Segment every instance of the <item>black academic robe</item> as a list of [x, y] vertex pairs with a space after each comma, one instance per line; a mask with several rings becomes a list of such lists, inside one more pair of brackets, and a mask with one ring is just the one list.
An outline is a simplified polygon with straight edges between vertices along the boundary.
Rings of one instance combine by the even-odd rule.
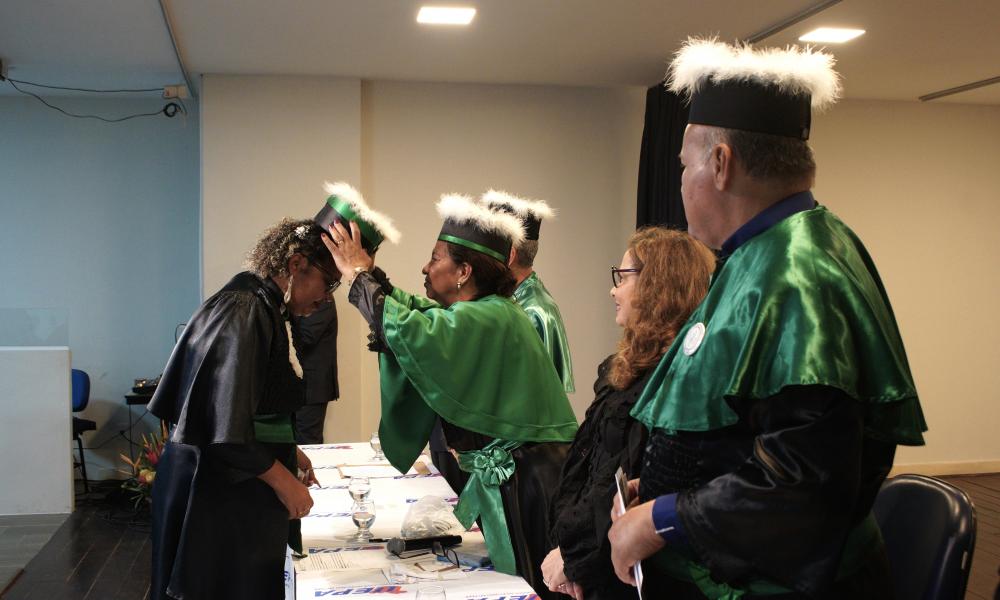
[[295, 444], [262, 442], [255, 438], [254, 415], [292, 413], [304, 403], [304, 384], [291, 367], [281, 291], [271, 280], [242, 272], [203, 304], [192, 317], [171, 356], [149, 408], [152, 413], [174, 425], [159, 465], [153, 489], [152, 553], [153, 557], [151, 598], [192, 600], [233, 598], [269, 600], [283, 598], [283, 564], [289, 536], [288, 512], [270, 487], [256, 477], [278, 460], [295, 473]]
[[337, 368], [337, 345], [338, 321], [335, 303], [331, 300], [309, 315], [291, 318], [294, 342], [302, 368], [306, 389], [306, 404], [295, 414], [296, 440], [299, 444], [322, 444], [324, 426], [328, 403], [339, 398], [339, 386]]
[[616, 491], [614, 476], [620, 466], [628, 477], [638, 476], [648, 435], [645, 426], [631, 417], [629, 413], [648, 381], [649, 372], [642, 373], [626, 389], [616, 390], [609, 381], [613, 354], [598, 367], [598, 377], [594, 385], [595, 397], [569, 451], [550, 509], [550, 534], [552, 545], [560, 548], [567, 579], [581, 586], [587, 600], [636, 600], [636, 589], [620, 581], [615, 574], [611, 559], [611, 546], [607, 535], [612, 523], [610, 511]]
[[[715, 580], [739, 586], [760, 575], [799, 591], [776, 595], [773, 599], [824, 598], [880, 599], [892, 597], [886, 553], [880, 538], [844, 550], [845, 537], [869, 515], [879, 488], [892, 467], [896, 444], [865, 435], [864, 406], [837, 389], [824, 386], [791, 386], [768, 398], [751, 400], [730, 399], [730, 404], [741, 419], [734, 426], [706, 432], [666, 432], [658, 428], [650, 434], [640, 476], [640, 500], [645, 501], [676, 491], [688, 546], [678, 549], [707, 563]], [[673, 578], [658, 568], [655, 558], [644, 562], [645, 587], [681, 600], [705, 598], [694, 585]]]

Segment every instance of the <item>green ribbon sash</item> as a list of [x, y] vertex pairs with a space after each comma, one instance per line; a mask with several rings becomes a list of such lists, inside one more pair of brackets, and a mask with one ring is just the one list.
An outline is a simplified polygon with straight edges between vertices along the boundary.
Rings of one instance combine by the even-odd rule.
[[358, 226], [360, 233], [377, 249], [383, 240], [383, 236], [369, 223], [358, 216], [351, 205], [336, 195], [328, 196], [327, 204], [335, 211], [348, 221], [355, 222]]
[[508, 259], [500, 253], [481, 244], [452, 235], [441, 233], [438, 238], [440, 240], [460, 245], [487, 255], [505, 264], [506, 264]]
[[260, 415], [255, 415], [253, 421], [256, 441], [268, 443], [295, 443], [294, 434], [290, 414], [264, 414]]
[[511, 452], [521, 446], [521, 442], [496, 439], [482, 449], [459, 453], [458, 460], [461, 469], [472, 475], [462, 492], [453, 514], [467, 528], [471, 527], [477, 517], [482, 517], [482, 527], [489, 554], [496, 570], [511, 575], [516, 574], [516, 565], [499, 487], [514, 474], [515, 465]]

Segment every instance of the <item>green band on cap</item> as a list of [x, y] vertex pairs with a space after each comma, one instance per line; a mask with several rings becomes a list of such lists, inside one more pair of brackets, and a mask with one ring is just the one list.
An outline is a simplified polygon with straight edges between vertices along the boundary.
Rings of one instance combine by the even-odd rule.
[[494, 258], [504, 264], [507, 264], [507, 258], [498, 252], [483, 245], [450, 235], [446, 234], [440, 234], [438, 238], [439, 240], [457, 244], [485, 254]]
[[371, 224], [359, 217], [350, 204], [334, 194], [327, 198], [327, 202], [330, 207], [344, 218], [357, 224], [362, 235], [376, 248], [380, 245], [384, 238]]

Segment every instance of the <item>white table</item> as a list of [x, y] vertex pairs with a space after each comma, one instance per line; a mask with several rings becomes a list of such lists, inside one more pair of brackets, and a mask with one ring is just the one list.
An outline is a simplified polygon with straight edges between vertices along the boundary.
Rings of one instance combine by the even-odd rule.
[[[309, 516], [302, 520], [303, 542], [311, 557], [295, 561], [295, 599], [302, 600], [349, 595], [400, 599], [415, 598], [418, 590], [429, 585], [439, 585], [445, 589], [448, 600], [527, 600], [538, 597], [521, 577], [497, 573], [491, 568], [462, 567], [459, 574], [453, 569], [445, 576], [461, 578], [417, 583], [392, 584], [386, 575], [393, 564], [406, 563], [386, 553], [383, 544], [358, 545], [344, 538], [357, 531], [349, 512], [352, 502], [347, 489], [350, 474], [367, 474], [372, 484], [371, 498], [376, 503], [376, 518], [370, 532], [377, 538], [398, 537], [403, 519], [410, 505], [426, 495], [440, 496], [453, 505], [458, 499], [427, 456], [421, 456], [416, 467], [403, 476], [385, 461], [372, 461], [373, 453], [368, 443], [343, 443], [302, 447], [312, 462], [320, 486], [311, 490], [315, 504]], [[463, 534], [460, 550], [485, 553], [485, 543], [481, 533], [475, 528]], [[335, 567], [329, 570], [312, 570], [320, 564]], [[434, 556], [426, 555], [414, 560], [429, 561]]]

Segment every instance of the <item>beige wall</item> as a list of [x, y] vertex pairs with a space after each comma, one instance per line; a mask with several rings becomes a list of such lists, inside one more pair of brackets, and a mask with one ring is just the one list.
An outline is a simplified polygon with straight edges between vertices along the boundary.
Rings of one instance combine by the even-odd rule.
[[[578, 391], [570, 397], [580, 417], [592, 399], [591, 389], [598, 363], [614, 349], [618, 334], [608, 293], [610, 266], [621, 258], [625, 240], [620, 224], [624, 218], [634, 222], [634, 202], [644, 96], [643, 89], [618, 90], [562, 87], [434, 84], [373, 82], [363, 85], [364, 136], [364, 193], [373, 203], [396, 219], [405, 236], [400, 248], [384, 247], [377, 260], [397, 284], [409, 290], [422, 290], [421, 267], [426, 263], [441, 224], [433, 206], [442, 192], [481, 193], [491, 186], [529, 197], [545, 199], [560, 212], [556, 220], [543, 224], [536, 269], [560, 306], [570, 341]], [[371, 412], [365, 422], [369, 429], [377, 423], [377, 414]], [[377, 390], [377, 381], [366, 388]]]
[[[562, 307], [572, 347], [578, 392], [571, 398], [579, 415], [586, 408], [597, 363], [612, 350], [618, 337], [608, 299], [608, 267], [617, 261], [633, 224], [636, 177], [645, 90], [496, 85], [402, 83], [302, 77], [206, 77], [202, 105], [204, 288], [210, 294], [239, 266], [239, 260], [262, 228], [282, 215], [311, 216], [322, 200], [321, 180], [339, 178], [358, 183], [371, 203], [394, 218], [404, 234], [400, 247], [385, 246], [377, 260], [400, 286], [419, 291], [422, 268], [440, 224], [432, 206], [441, 192], [477, 193], [492, 185], [550, 201], [562, 214], [544, 227], [537, 268]], [[926, 448], [901, 448], [896, 465], [931, 472], [1000, 470], [1000, 370], [995, 340], [1000, 338], [1000, 317], [995, 313], [1000, 275], [992, 231], [1000, 219], [1000, 107], [848, 101], [815, 119], [812, 143], [820, 166], [816, 196], [858, 231], [879, 267], [898, 318], [929, 425]], [[339, 342], [342, 399], [328, 414], [326, 439], [364, 439], [378, 425], [377, 362], [363, 347], [366, 328], [341, 291], [338, 306], [342, 331]]]
[[[324, 202], [323, 180], [358, 181], [361, 173], [360, 81], [334, 78], [233, 76], [205, 76], [201, 96], [203, 293], [206, 298], [220, 288], [240, 267], [244, 256], [265, 228], [286, 216], [301, 218], [314, 216]], [[327, 434], [332, 439], [356, 439], [361, 416], [360, 381], [354, 374], [360, 371], [362, 332], [356, 319], [344, 319], [339, 326], [338, 355], [342, 400], [328, 413]]]
[[996, 229], [1000, 221], [1000, 107], [904, 102], [848, 101], [814, 120], [812, 143], [819, 167], [816, 196], [841, 217], [861, 236], [878, 266], [898, 320], [929, 427], [925, 448], [901, 448], [897, 455], [897, 470], [919, 464], [922, 471], [941, 473], [1000, 469], [1000, 351], [996, 340], [1000, 339], [1000, 265]]
[[[371, 204], [394, 218], [404, 237], [398, 248], [386, 243], [377, 259], [396, 284], [417, 292], [422, 288], [421, 271], [441, 225], [433, 206], [442, 192], [478, 194], [492, 185], [522, 195], [546, 199], [561, 212], [557, 220], [545, 225], [536, 267], [562, 308], [574, 359], [578, 392], [571, 398], [580, 417], [591, 400], [590, 391], [599, 361], [613, 350], [618, 336], [608, 295], [610, 266], [618, 262], [634, 218], [635, 189], [645, 90], [526, 86], [368, 82], [328, 78], [205, 76], [202, 104], [204, 294], [211, 294], [238, 268], [243, 254], [264, 227], [284, 215], [311, 216], [322, 203], [322, 179], [342, 178], [359, 186]], [[367, 328], [343, 292], [338, 292], [340, 401], [329, 409], [325, 434], [328, 440], [365, 440], [377, 426], [379, 389], [376, 357], [364, 349]]]

